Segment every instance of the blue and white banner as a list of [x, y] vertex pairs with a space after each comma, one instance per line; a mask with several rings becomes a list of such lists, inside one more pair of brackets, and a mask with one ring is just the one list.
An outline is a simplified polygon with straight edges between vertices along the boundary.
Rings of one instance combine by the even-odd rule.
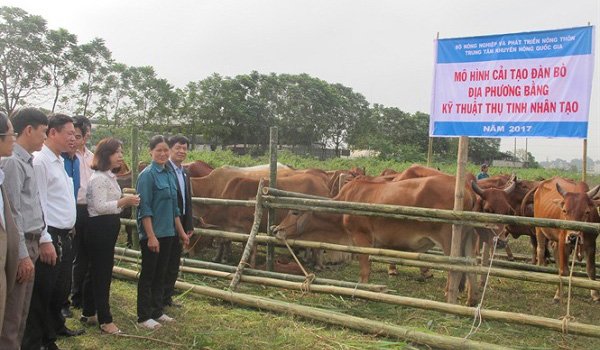
[[452, 137], [457, 136], [488, 137], [554, 137], [587, 138], [587, 129], [594, 63], [594, 26], [567, 29], [463, 38], [435, 40], [435, 69], [430, 124], [430, 136]]

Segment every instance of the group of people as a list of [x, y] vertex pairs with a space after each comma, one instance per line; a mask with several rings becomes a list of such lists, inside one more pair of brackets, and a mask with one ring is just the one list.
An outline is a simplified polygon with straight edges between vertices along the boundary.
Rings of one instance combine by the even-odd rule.
[[181, 135], [168, 138], [158, 135], [150, 140], [151, 164], [140, 173], [136, 187], [137, 195], [123, 195], [115, 174], [123, 160], [121, 141], [107, 137], [98, 143], [93, 153], [85, 146], [91, 131], [90, 121], [82, 116], [71, 117], [63, 114], [47, 115], [35, 108], [21, 108], [8, 115], [0, 113], [0, 349], [59, 349], [56, 343], [57, 336], [76, 336], [84, 333], [84, 329], [72, 330], [65, 325], [65, 318], [74, 317], [69, 307], [82, 308], [80, 322], [85, 326], [98, 326], [104, 334], [122, 334], [113, 321], [109, 303], [115, 245], [120, 229], [120, 213], [124, 207], [138, 206], [138, 226], [142, 256], [142, 268], [138, 286], [137, 305], [138, 323], [141, 328], [156, 329], [175, 320], [164, 312], [166, 306], [182, 306], [173, 300], [174, 286], [178, 274], [182, 245], [187, 243], [193, 230], [189, 174], [182, 165], [188, 153], [189, 140]]

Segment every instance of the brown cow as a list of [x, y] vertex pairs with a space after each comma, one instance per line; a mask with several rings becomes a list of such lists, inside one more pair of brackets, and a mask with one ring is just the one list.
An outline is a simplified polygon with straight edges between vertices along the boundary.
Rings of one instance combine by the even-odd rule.
[[[571, 180], [556, 177], [541, 182], [534, 195], [534, 217], [539, 218], [547, 218], [588, 222], [600, 222], [596, 206], [592, 200], [600, 189], [599, 185], [590, 190], [586, 183], [582, 182], [576, 184]], [[536, 235], [538, 242], [538, 265], [545, 264], [544, 249], [547, 239], [556, 243], [555, 256], [559, 270], [559, 275], [565, 276], [569, 274], [568, 259], [577, 239], [586, 257], [586, 271], [589, 278], [595, 281], [595, 259], [597, 234], [542, 227], [536, 227]], [[591, 295], [594, 301], [600, 301], [600, 296], [596, 290], [591, 290]], [[559, 288], [554, 297], [555, 303], [561, 300], [561, 288]]]
[[[191, 186], [195, 197], [247, 200], [256, 196], [259, 179], [263, 177], [268, 177], [268, 173], [262, 172], [242, 172], [229, 169], [216, 168], [209, 176], [201, 178], [191, 178]], [[253, 222], [254, 208], [243, 207], [207, 206], [194, 203], [194, 215], [202, 218], [208, 223], [216, 226], [223, 230], [244, 233], [249, 233]], [[329, 191], [322, 177], [317, 175], [307, 174], [296, 174], [291, 170], [283, 169], [278, 171], [277, 188], [285, 190], [326, 197]], [[229, 258], [229, 243], [221, 243], [214, 260], [223, 262], [227, 262]], [[261, 230], [266, 231], [266, 215], [264, 215]], [[287, 212], [277, 211], [279, 216], [283, 218]]]
[[[276, 236], [281, 239], [290, 238], [307, 239], [335, 243], [342, 237], [350, 236], [356, 246], [395, 249], [418, 252], [425, 252], [437, 244], [441, 246], [446, 255], [450, 254], [452, 235], [452, 225], [439, 223], [392, 219], [388, 218], [333, 214], [328, 213], [292, 210], [276, 229]], [[454, 177], [446, 175], [439, 175], [394, 182], [375, 182], [357, 179], [348, 183], [333, 200], [409, 206], [452, 210], [454, 206]], [[368, 282], [371, 270], [368, 255], [358, 255], [361, 282]], [[474, 234], [468, 227], [464, 227], [464, 252], [469, 256], [473, 255]], [[476, 302], [475, 297], [477, 286], [475, 275], [468, 274], [469, 292], [467, 303], [471, 305]], [[474, 194], [467, 187], [463, 205], [466, 211], [474, 206]]]
[[190, 174], [190, 177], [202, 177], [208, 175], [213, 169], [214, 171], [214, 167], [207, 163], [201, 160], [195, 160], [197, 161], [183, 163], [182, 165], [187, 169]]
[[[514, 213], [510, 215], [533, 217], [533, 196], [528, 196], [529, 192], [538, 186], [539, 182], [518, 179], [515, 174], [511, 175], [497, 175], [477, 181], [477, 185], [482, 189], [496, 188], [500, 189], [509, 187], [514, 182], [516, 185], [506, 198], [509, 205], [513, 208]], [[515, 225], [504, 225], [505, 232], [502, 233], [502, 237], [507, 237], [509, 233], [515, 238], [525, 235], [530, 238], [532, 249], [532, 264], [536, 263], [537, 240], [535, 237], [535, 230], [530, 227]], [[505, 249], [510, 261], [514, 259], [507, 239]], [[488, 210], [502, 215], [503, 209], [499, 208], [495, 208], [491, 204]], [[523, 200], [527, 203], [522, 207]]]

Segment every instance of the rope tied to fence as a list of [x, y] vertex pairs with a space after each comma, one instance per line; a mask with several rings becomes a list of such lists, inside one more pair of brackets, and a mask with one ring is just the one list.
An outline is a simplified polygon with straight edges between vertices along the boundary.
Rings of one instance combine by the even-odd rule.
[[303, 295], [308, 293], [309, 291], [310, 293], [310, 287], [316, 278], [316, 275], [313, 273], [308, 274], [299, 260], [296, 256], [292, 249], [288, 244], [286, 239], [282, 239], [294, 259], [298, 265], [300, 267], [306, 278], [304, 282], [303, 282], [301, 286], [301, 290]]
[[[566, 314], [558, 318], [562, 321], [561, 329], [563, 334], [568, 334], [569, 322], [574, 321], [575, 317], [570, 315], [571, 295], [572, 285], [571, 287], [572, 282], [574, 266], [576, 257], [575, 256], [577, 253], [576, 249], [579, 243], [579, 235], [577, 235], [575, 245], [575, 250], [571, 265], [569, 277], [568, 291], [567, 306]], [[559, 295], [562, 303], [562, 277], [560, 280], [560, 291]]]
[[[481, 312], [488, 283], [491, 270], [496, 252], [497, 245], [500, 234], [494, 232], [494, 236], [493, 240], [494, 242], [494, 246], [492, 252], [492, 254], [488, 268], [484, 285], [482, 292], [481, 298], [479, 303], [475, 309], [473, 322], [470, 330], [468, 334], [463, 338], [466, 339], [476, 333], [479, 329], [482, 323], [482, 316]], [[474, 325], [477, 323], [477, 326]]]

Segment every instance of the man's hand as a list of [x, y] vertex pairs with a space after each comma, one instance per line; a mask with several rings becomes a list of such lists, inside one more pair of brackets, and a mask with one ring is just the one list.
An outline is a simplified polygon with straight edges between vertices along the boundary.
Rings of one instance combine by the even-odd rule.
[[40, 260], [44, 263], [53, 266], [56, 264], [57, 259], [57, 255], [54, 246], [52, 242], [46, 242], [40, 244]]
[[19, 283], [23, 283], [28, 281], [32, 278], [34, 270], [34, 265], [30, 257], [26, 257], [26, 258], [20, 260], [18, 265], [17, 274], [17, 282]]

